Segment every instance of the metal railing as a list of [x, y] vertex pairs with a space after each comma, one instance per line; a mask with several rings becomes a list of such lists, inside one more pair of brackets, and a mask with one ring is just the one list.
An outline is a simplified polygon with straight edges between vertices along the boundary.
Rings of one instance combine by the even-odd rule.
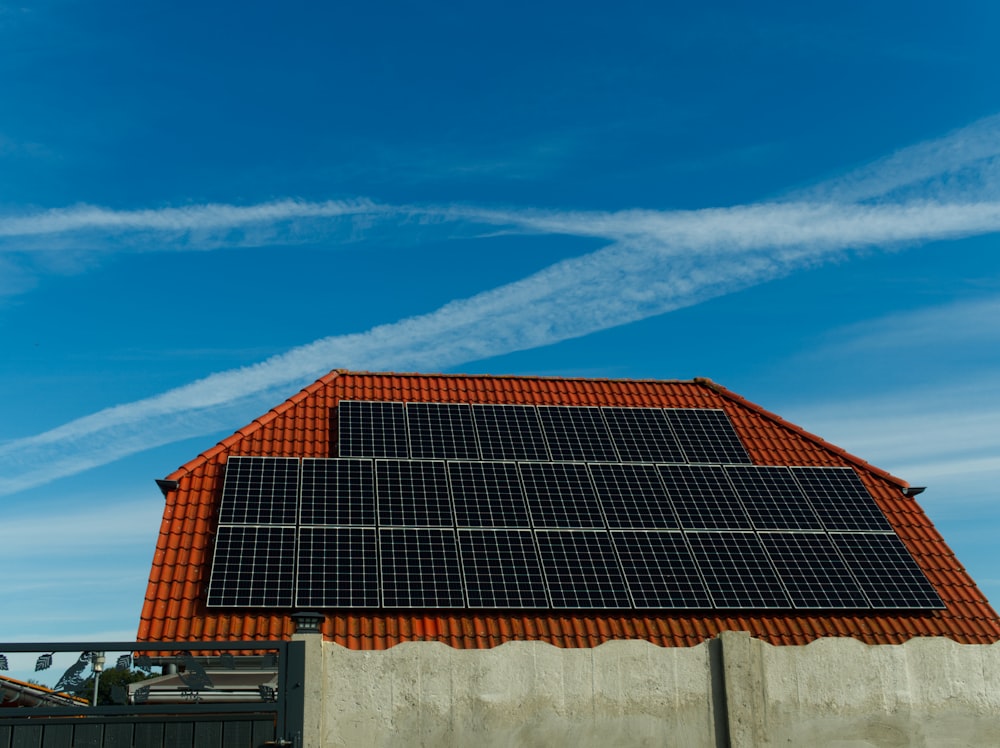
[[[3, 700], [35, 705], [0, 709], [0, 748], [23, 745], [122, 746], [192, 745], [198, 748], [256, 748], [262, 745], [300, 745], [303, 720], [304, 672], [304, 643], [292, 641], [219, 641], [189, 642], [94, 642], [0, 643], [0, 685]], [[69, 661], [68, 668], [50, 685], [30, 682], [40, 677], [55, 678]], [[117, 687], [100, 691], [101, 680], [118, 682]]]

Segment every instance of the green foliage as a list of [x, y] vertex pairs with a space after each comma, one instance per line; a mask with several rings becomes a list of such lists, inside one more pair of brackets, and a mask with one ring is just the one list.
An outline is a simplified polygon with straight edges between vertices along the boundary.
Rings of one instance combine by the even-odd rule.
[[[130, 684], [158, 676], [139, 670], [128, 670], [116, 668], [110, 668], [101, 673], [98, 689], [98, 705], [116, 705], [112, 695], [115, 687], [124, 689]], [[93, 675], [87, 680], [77, 695], [90, 700], [93, 695]]]

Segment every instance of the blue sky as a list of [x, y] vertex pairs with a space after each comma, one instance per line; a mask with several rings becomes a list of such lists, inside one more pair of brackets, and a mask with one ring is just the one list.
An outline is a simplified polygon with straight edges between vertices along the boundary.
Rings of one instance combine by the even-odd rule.
[[704, 375], [928, 491], [919, 500], [988, 597], [1000, 601], [998, 477], [1000, 472], [1000, 93], [995, 38], [1000, 5], [960, 1], [948, 3], [703, 3], [674, 9], [660, 3], [451, 5], [428, 3], [314, 4], [40, 3], [0, 6], [0, 470], [2, 553], [0, 640], [134, 638], [163, 503], [154, 482], [331, 368], [686, 379]]

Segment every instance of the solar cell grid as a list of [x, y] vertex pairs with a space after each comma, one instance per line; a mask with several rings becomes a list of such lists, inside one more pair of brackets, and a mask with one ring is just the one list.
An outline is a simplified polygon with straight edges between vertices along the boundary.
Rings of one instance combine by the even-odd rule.
[[643, 464], [594, 463], [589, 466], [598, 497], [607, 519], [608, 526], [612, 528], [650, 528], [671, 529], [679, 527], [679, 523], [659, 477], [655, 466]]
[[658, 468], [669, 497], [677, 513], [681, 526], [686, 529], [752, 529], [749, 517], [739, 501], [722, 467], [705, 465], [663, 465]]
[[470, 406], [465, 404], [419, 403], [410, 403], [406, 406], [410, 445], [410, 453], [413, 458], [444, 459], [479, 459], [479, 453]]
[[549, 459], [548, 453], [536, 410], [533, 406], [519, 405], [471, 405], [473, 417], [484, 460], [533, 460], [544, 461]]
[[378, 584], [378, 567], [376, 533], [374, 528], [309, 528], [300, 528], [299, 537], [296, 605], [300, 607], [375, 607], [379, 605]]
[[610, 434], [598, 407], [539, 406], [537, 411], [553, 461], [619, 461], [613, 445]]
[[855, 472], [851, 468], [817, 467], [792, 467], [791, 472], [827, 529], [834, 531], [892, 531], [891, 526]]
[[685, 462], [684, 456], [667, 420], [666, 413], [662, 409], [644, 408], [602, 407], [601, 411], [606, 421], [613, 441], [622, 460], [628, 462], [676, 463]]
[[712, 607], [712, 603], [693, 557], [684, 539], [683, 533], [677, 532], [623, 530], [613, 530], [611, 535], [620, 558], [626, 581], [636, 608], [646, 608], [691, 609]]
[[724, 469], [757, 530], [770, 530], [821, 529], [820, 521], [786, 467], [766, 466], [729, 466]]
[[765, 609], [790, 607], [790, 602], [756, 534], [749, 532], [691, 532], [686, 535], [715, 606], [721, 608]]
[[254, 457], [233, 456], [228, 458], [220, 506], [220, 524], [295, 524], [299, 481], [299, 461], [293, 458]]
[[406, 458], [408, 453], [404, 403], [398, 402], [351, 401], [341, 401], [338, 406], [338, 439], [339, 457], [373, 457]]
[[339, 459], [307, 458], [302, 461], [302, 480], [300, 522], [304, 525], [375, 525], [375, 494], [373, 464], [371, 460], [347, 458]]
[[666, 409], [665, 414], [688, 462], [695, 463], [736, 464], [752, 462], [724, 411], [712, 409]]
[[530, 530], [482, 530], [460, 529], [458, 533], [462, 567], [469, 607], [504, 608], [544, 608], [549, 606], [533, 536]]
[[292, 605], [295, 567], [295, 529], [291, 527], [228, 525], [219, 527], [215, 540], [214, 558], [207, 596], [207, 605], [213, 607], [288, 607]]
[[530, 527], [530, 522], [516, 464], [511, 462], [448, 462], [448, 468], [457, 525], [461, 527]]
[[534, 527], [563, 528], [581, 528], [604, 527], [605, 523], [586, 466], [578, 463], [520, 463], [519, 468], [522, 476], [526, 499]]
[[536, 532], [543, 571], [554, 608], [594, 609], [609, 608], [630, 608], [631, 604], [619, 564], [607, 531], [543, 531]]
[[873, 608], [896, 608], [933, 609], [945, 607], [941, 599], [898, 537], [892, 534], [860, 533], [835, 533], [831, 537], [871, 604]]
[[457, 545], [454, 530], [429, 528], [402, 529], [382, 528], [379, 533], [383, 607], [407, 607], [452, 608], [465, 606]]
[[801, 609], [856, 609], [869, 607], [867, 600], [828, 536], [824, 533], [762, 533], [759, 537], [777, 571], [794, 606]]
[[454, 522], [444, 462], [421, 460], [376, 460], [376, 479], [377, 513], [379, 524], [391, 526], [453, 526]]

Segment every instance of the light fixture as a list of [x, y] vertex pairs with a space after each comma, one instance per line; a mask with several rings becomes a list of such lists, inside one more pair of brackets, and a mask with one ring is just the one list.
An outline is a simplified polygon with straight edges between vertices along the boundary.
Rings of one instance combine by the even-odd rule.
[[324, 619], [324, 615], [317, 612], [300, 612], [291, 615], [295, 625], [295, 633], [320, 633], [320, 627]]
[[103, 670], [106, 659], [104, 651], [94, 651], [91, 655], [91, 663], [94, 676], [94, 682], [92, 706], [98, 706], [98, 690], [101, 673]]
[[906, 496], [911, 498], [918, 495], [922, 493], [926, 490], [926, 487], [914, 486], [907, 486], [902, 489], [902, 493]]

